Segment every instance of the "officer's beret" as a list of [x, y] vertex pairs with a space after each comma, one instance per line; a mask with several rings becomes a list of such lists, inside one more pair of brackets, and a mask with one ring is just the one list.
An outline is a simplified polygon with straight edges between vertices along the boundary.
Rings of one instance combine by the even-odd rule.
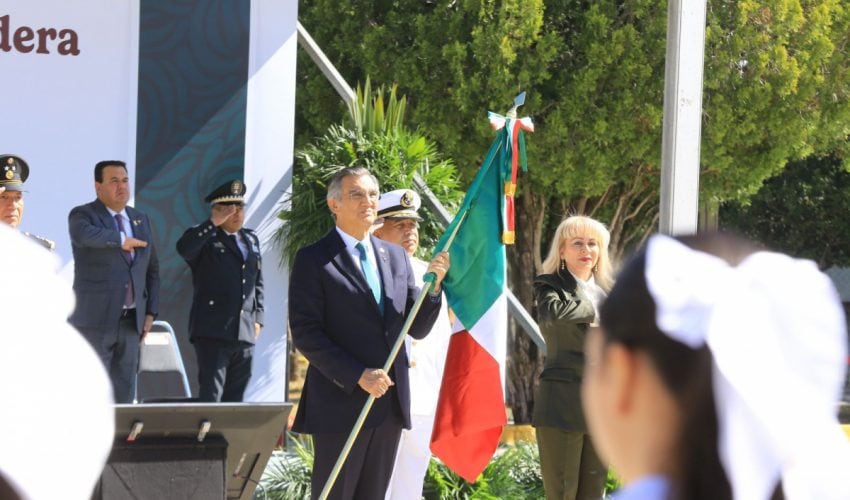
[[399, 189], [382, 194], [379, 200], [378, 209], [378, 218], [385, 219], [403, 219], [407, 218], [421, 221], [422, 219], [417, 212], [421, 205], [421, 201], [420, 197], [416, 192], [409, 189]]
[[15, 155], [5, 154], [7, 155], [0, 155], [0, 187], [5, 187], [7, 191], [23, 191], [23, 185], [29, 175], [29, 168], [27, 163], [21, 158]]
[[244, 203], [244, 196], [246, 192], [245, 184], [240, 180], [231, 180], [219, 186], [205, 198], [205, 202], [213, 204], [221, 203], [224, 204], [231, 204]]

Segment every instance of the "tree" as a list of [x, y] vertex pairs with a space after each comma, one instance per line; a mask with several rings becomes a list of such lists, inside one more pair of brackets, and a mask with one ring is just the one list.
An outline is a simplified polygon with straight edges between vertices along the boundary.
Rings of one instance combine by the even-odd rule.
[[[373, 95], [368, 78], [365, 87], [357, 89], [355, 102], [349, 107], [349, 115], [344, 124], [332, 125], [325, 135], [296, 151], [292, 195], [286, 199], [278, 217], [284, 221], [275, 235], [283, 263], [290, 263], [300, 248], [317, 240], [329, 231], [334, 225], [326, 204], [327, 185], [331, 177], [339, 170], [348, 166], [364, 166], [377, 178], [383, 191], [413, 186], [414, 173], [419, 173], [434, 194], [448, 207], [456, 206], [463, 194], [458, 189], [453, 163], [439, 157], [434, 145], [420, 133], [406, 129], [403, 125], [407, 99], [398, 96], [394, 86], [386, 97], [381, 87]], [[434, 215], [423, 214], [424, 221], [420, 225], [420, 255], [430, 259], [430, 251], [443, 233]]]
[[[529, 173], [519, 184], [517, 245], [510, 253], [513, 290], [527, 308], [531, 307], [531, 282], [555, 225], [568, 212], [583, 212], [608, 222], [612, 230], [612, 255], [619, 256], [644, 240], [657, 223], [667, 5], [653, 0], [451, 0], [315, 0], [301, 7], [300, 19], [348, 79], [356, 82], [368, 73], [378, 81], [394, 81], [410, 99], [411, 119], [454, 160], [467, 180], [476, 169], [491, 138], [483, 110], [503, 111], [520, 89], [530, 92], [524, 112], [533, 116], [538, 129], [528, 140]], [[850, 115], [850, 69], [846, 48], [850, 39], [850, 11], [838, 0], [710, 0], [707, 15], [701, 180], [701, 197], [707, 200], [745, 199], [790, 160], [844, 147]], [[509, 367], [509, 396], [517, 422], [527, 422], [532, 410], [531, 392], [541, 357], [523, 335], [515, 336]], [[329, 88], [316, 88], [317, 75], [309, 68], [299, 76], [300, 101], [307, 101], [300, 124], [315, 122], [319, 105], [327, 112]]]
[[789, 164], [782, 173], [767, 180], [756, 194], [747, 203], [733, 202], [725, 204], [720, 211], [722, 228], [738, 231], [771, 248], [797, 256], [814, 260], [821, 269], [850, 265], [850, 226], [847, 222], [847, 215], [850, 211], [850, 174], [839, 160], [830, 157], [822, 158], [814, 157]]

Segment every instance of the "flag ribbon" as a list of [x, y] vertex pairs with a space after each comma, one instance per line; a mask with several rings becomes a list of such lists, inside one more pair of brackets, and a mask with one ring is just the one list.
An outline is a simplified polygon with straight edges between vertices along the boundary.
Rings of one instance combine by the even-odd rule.
[[503, 116], [493, 112], [488, 112], [488, 118], [493, 129], [502, 131], [497, 138], [499, 142], [503, 141], [505, 145], [500, 158], [501, 176], [504, 186], [504, 200], [502, 206], [502, 242], [507, 245], [515, 244], [515, 198], [518, 167], [527, 173], [527, 161], [524, 135], [525, 131], [534, 132], [534, 125], [530, 118], [526, 117], [519, 119]]

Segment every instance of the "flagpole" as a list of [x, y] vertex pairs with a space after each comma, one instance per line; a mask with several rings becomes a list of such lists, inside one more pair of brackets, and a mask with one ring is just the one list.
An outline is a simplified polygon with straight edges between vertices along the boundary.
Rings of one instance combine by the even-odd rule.
[[[319, 497], [320, 500], [326, 500], [346, 460], [376, 398], [370, 394], [341, 452]], [[425, 283], [412, 307], [383, 367], [384, 372], [389, 372], [404, 342], [406, 336], [422, 304], [434, 285], [435, 274], [428, 272], [424, 279]], [[461, 214], [461, 218], [455, 226], [442, 251], [448, 251], [468, 212], [468, 209]]]

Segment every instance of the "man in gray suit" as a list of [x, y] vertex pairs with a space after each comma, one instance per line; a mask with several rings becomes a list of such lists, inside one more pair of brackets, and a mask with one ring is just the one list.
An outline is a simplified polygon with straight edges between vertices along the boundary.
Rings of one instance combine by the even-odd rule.
[[69, 214], [69, 230], [75, 264], [73, 288], [76, 296], [76, 307], [69, 320], [91, 344], [105, 365], [113, 385], [116, 403], [130, 403], [134, 400], [140, 342], [151, 328], [152, 323], [158, 312], [159, 284], [158, 263], [152, 240], [151, 225], [148, 216], [127, 205], [130, 194], [129, 178], [125, 162], [111, 160], [98, 162], [94, 171], [97, 199], [87, 204], [75, 207]]

